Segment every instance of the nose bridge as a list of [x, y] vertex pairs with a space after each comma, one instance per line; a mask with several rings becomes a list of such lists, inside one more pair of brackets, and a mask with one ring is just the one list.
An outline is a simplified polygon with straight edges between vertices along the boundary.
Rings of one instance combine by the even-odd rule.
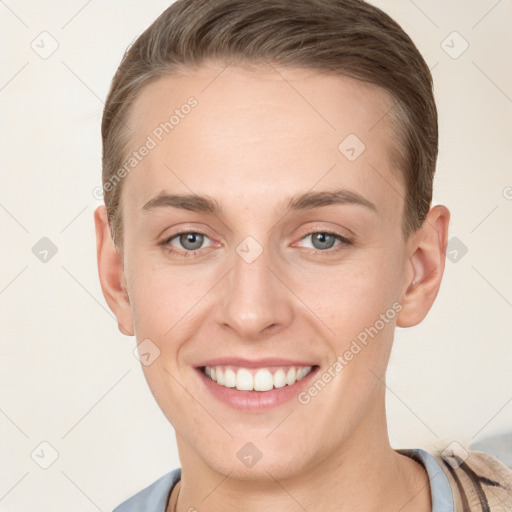
[[275, 275], [280, 270], [276, 268], [276, 258], [273, 258], [269, 248], [263, 246], [251, 237], [246, 237], [235, 249], [232, 260], [233, 264], [232, 270], [228, 275], [222, 292], [223, 296], [220, 323], [231, 326], [240, 336], [248, 338], [256, 338], [266, 329], [272, 326], [282, 326], [290, 322], [292, 314], [290, 298], [285, 287]]

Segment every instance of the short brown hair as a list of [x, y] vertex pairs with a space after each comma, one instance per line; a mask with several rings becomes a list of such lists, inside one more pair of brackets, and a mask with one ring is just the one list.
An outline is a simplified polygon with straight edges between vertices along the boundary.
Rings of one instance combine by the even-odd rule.
[[399, 25], [381, 10], [361, 0], [177, 0], [148, 27], [127, 50], [113, 79], [103, 113], [102, 128], [104, 197], [112, 236], [117, 247], [122, 250], [121, 183], [106, 187], [125, 160], [130, 141], [126, 121], [131, 105], [146, 85], [181, 68], [198, 66], [207, 60], [235, 63], [269, 63], [338, 73], [380, 86], [389, 93], [395, 102], [391, 117], [395, 122], [398, 160], [397, 164], [402, 173], [406, 192], [402, 229], [406, 238], [421, 226], [430, 208], [438, 145], [437, 113], [430, 70], [415, 45]]

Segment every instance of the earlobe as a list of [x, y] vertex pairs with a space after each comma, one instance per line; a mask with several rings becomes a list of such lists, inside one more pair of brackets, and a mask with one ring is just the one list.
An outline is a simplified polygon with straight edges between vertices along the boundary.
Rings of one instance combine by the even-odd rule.
[[134, 336], [134, 331], [129, 298], [126, 287], [126, 282], [121, 255], [116, 248], [112, 239], [108, 222], [106, 207], [102, 205], [95, 210], [94, 215], [96, 233], [97, 249], [97, 263], [100, 282], [103, 294], [108, 305], [117, 318], [119, 331], [128, 336]]
[[445, 250], [447, 242], [450, 213], [444, 205], [438, 205], [431, 208], [421, 228], [411, 238], [410, 256], [407, 262], [409, 266], [409, 274], [413, 276], [409, 281], [401, 299], [402, 309], [397, 318], [397, 327], [408, 327], [416, 325], [423, 320], [431, 308], [438, 293], [440, 287], [445, 265]]

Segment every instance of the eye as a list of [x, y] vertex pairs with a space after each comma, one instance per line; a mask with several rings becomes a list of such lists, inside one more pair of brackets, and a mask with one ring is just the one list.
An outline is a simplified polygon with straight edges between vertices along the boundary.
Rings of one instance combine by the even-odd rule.
[[[169, 252], [187, 256], [194, 253], [198, 250], [204, 248], [203, 244], [205, 240], [211, 240], [205, 235], [201, 233], [193, 231], [188, 232], [183, 232], [175, 234], [169, 237], [162, 242], [161, 243]], [[179, 245], [177, 249], [173, 242], [174, 241]], [[180, 250], [180, 246], [185, 250]]]
[[[336, 233], [327, 232], [321, 231], [323, 232], [314, 232], [309, 234], [302, 238], [302, 240], [311, 239], [312, 249], [319, 252], [326, 252], [333, 247], [341, 245], [350, 245], [352, 242], [345, 237]], [[335, 244], [338, 239], [339, 243]]]

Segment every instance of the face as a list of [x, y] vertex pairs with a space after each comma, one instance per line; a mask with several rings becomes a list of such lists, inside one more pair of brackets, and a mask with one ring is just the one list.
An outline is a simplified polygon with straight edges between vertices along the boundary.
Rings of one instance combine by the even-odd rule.
[[[319, 74], [310, 70], [267, 68], [255, 71], [232, 66], [226, 69], [212, 64], [178, 76], [165, 77], [145, 88], [136, 102], [127, 123], [134, 129], [132, 149], [153, 146], [124, 179], [122, 196], [124, 276], [129, 302], [128, 320], [146, 356], [145, 375], [158, 404], [176, 430], [182, 464], [194, 463], [242, 478], [287, 477], [327, 460], [333, 453], [356, 452], [373, 435], [378, 437], [385, 430], [383, 381], [400, 304], [409, 276], [407, 245], [401, 230], [405, 188], [392, 157], [393, 132], [388, 113], [392, 102], [383, 90], [345, 77]], [[163, 124], [174, 113], [172, 128]]]

